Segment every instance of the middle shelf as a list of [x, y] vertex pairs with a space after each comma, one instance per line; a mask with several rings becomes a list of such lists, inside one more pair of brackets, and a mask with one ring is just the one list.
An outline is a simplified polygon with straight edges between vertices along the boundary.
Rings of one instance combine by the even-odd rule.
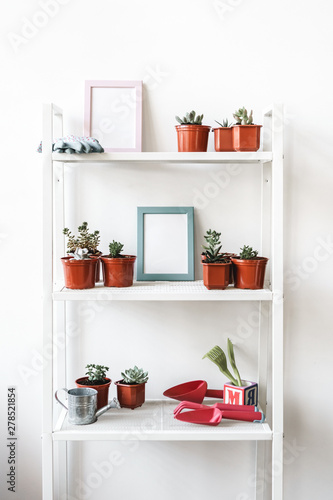
[[173, 410], [177, 405], [178, 401], [155, 400], [145, 401], [143, 406], [134, 410], [128, 409], [112, 409], [103, 414], [95, 423], [88, 425], [70, 425], [67, 421], [67, 414], [65, 410], [61, 413], [53, 435], [53, 440], [72, 441], [126, 440], [185, 441], [229, 441], [248, 440], [255, 441], [272, 440], [272, 432], [268, 423], [256, 423], [223, 419], [218, 426], [212, 426], [184, 423], [173, 418]]

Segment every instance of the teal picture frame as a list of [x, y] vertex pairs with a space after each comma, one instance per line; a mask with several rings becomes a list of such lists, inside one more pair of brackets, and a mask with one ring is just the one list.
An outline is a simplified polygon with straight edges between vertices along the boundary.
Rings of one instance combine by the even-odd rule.
[[[194, 281], [194, 207], [137, 207], [137, 281]], [[168, 252], [168, 244], [164, 246], [165, 250], [162, 257], [150, 247], [159, 244], [161, 234], [170, 242], [174, 234], [181, 236], [171, 246], [172, 250], [177, 244], [177, 255], [172, 251]], [[163, 271], [151, 272], [148, 268], [160, 267], [168, 268], [167, 272]], [[160, 217], [161, 215], [176, 216], [185, 216], [183, 217]], [[156, 265], [150, 261], [156, 257]], [[173, 222], [175, 225], [175, 231], [173, 234]], [[154, 230], [158, 233], [154, 239]], [[179, 273], [179, 267], [183, 268]], [[150, 255], [149, 262], [146, 261]]]

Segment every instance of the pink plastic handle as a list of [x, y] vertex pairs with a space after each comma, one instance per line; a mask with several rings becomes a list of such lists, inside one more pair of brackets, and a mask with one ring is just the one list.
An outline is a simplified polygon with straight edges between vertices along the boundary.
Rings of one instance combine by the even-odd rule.
[[209, 397], [223, 399], [223, 390], [215, 390], [207, 389], [205, 396], [205, 397]]
[[235, 411], [223, 410], [222, 413], [222, 418], [225, 419], [229, 419], [246, 421], [251, 422], [258, 422], [262, 423], [265, 419], [264, 413], [260, 412], [255, 412]]
[[252, 405], [237, 405], [221, 403], [216, 403], [212, 406], [222, 411], [233, 411], [252, 412], [258, 412], [258, 408], [256, 406]]

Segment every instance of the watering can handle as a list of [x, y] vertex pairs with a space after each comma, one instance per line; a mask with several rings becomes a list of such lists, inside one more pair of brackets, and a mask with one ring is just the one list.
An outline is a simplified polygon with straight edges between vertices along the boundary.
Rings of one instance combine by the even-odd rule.
[[66, 406], [65, 405], [58, 397], [58, 395], [57, 395], [59, 391], [65, 391], [68, 395], [68, 390], [65, 388], [64, 388], [57, 390], [55, 393], [55, 397], [58, 402], [67, 410], [68, 410], [68, 407]]
[[223, 390], [217, 390], [207, 389], [205, 396], [206, 397], [219, 398], [223, 399]]

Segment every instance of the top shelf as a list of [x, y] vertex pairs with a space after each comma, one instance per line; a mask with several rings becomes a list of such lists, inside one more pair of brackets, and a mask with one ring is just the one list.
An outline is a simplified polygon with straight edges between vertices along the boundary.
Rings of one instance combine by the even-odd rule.
[[219, 164], [224, 163], [246, 163], [250, 164], [257, 163], [264, 163], [271, 162], [273, 157], [272, 152], [261, 152], [204, 152], [200, 153], [158, 152], [118, 153], [106, 153], [76, 154], [52, 153], [52, 160], [65, 163], [98, 163], [121, 162], [136, 162], [153, 163], [157, 162], [176, 163], [215, 163]]

